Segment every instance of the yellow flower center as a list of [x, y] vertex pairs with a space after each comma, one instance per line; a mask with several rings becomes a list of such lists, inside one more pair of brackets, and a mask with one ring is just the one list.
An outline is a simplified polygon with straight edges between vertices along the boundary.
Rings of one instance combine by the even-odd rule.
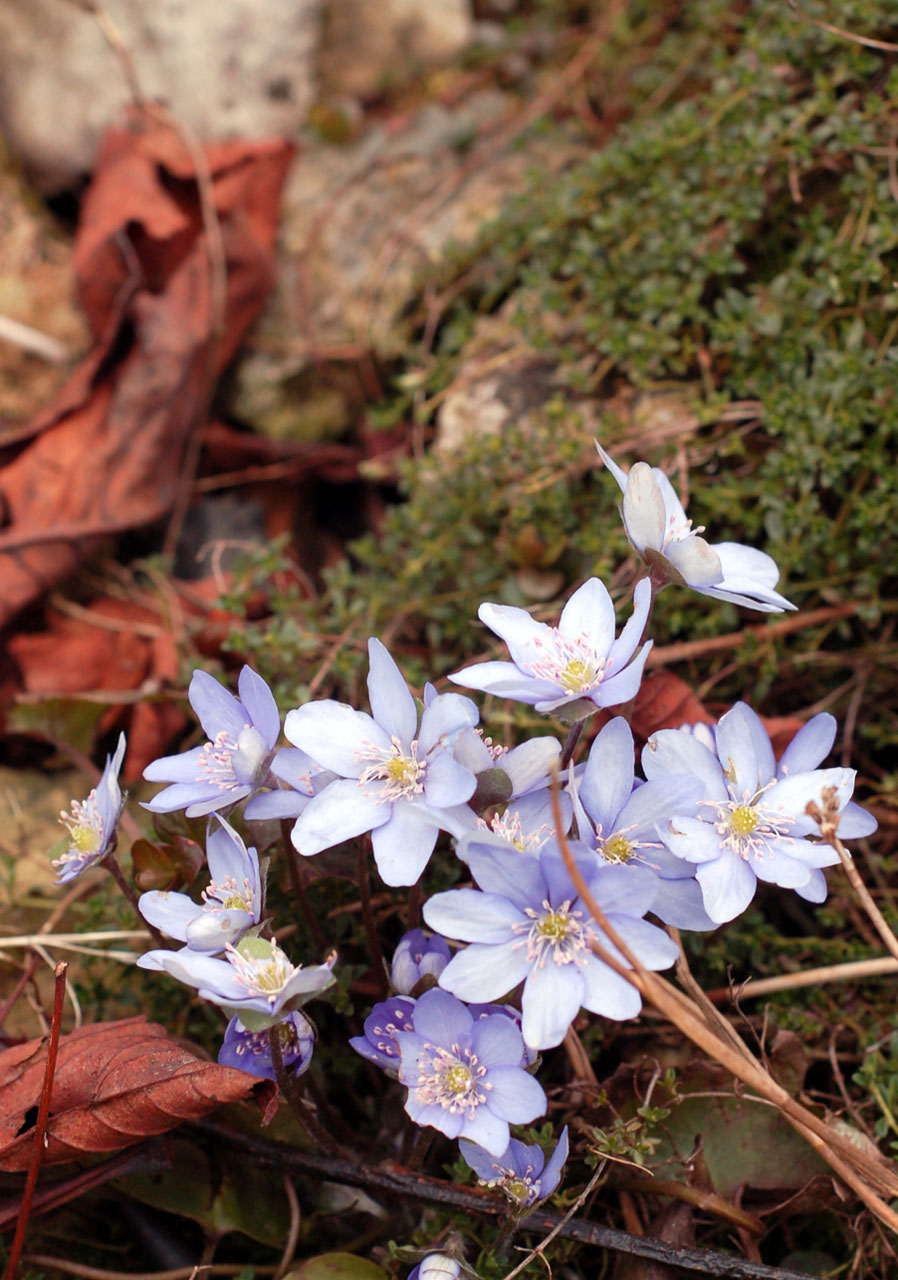
[[566, 938], [571, 929], [571, 923], [569, 914], [562, 910], [557, 911], [551, 910], [539, 921], [538, 930], [541, 936], [554, 942], [559, 942]]
[[99, 849], [101, 841], [100, 833], [92, 826], [86, 823], [75, 826], [70, 829], [71, 842], [80, 854], [93, 854]]
[[601, 851], [602, 855], [606, 861], [614, 863], [627, 863], [634, 851], [633, 844], [623, 835], [618, 833], [611, 836], [603, 845]]
[[750, 835], [755, 831], [758, 825], [758, 817], [755, 810], [752, 806], [743, 804], [733, 810], [730, 819], [730, 825], [733, 832], [738, 838]]
[[580, 658], [571, 658], [558, 674], [558, 684], [568, 692], [572, 693], [585, 691], [591, 688], [596, 678], [596, 667]]
[[444, 1079], [445, 1088], [452, 1094], [463, 1094], [470, 1088], [472, 1081], [471, 1071], [465, 1066], [460, 1064], [450, 1068], [446, 1073]]

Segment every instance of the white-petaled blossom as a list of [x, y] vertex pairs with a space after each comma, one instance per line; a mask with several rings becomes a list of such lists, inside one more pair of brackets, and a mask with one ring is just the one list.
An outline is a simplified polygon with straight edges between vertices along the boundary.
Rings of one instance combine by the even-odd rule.
[[597, 577], [585, 582], [568, 600], [555, 627], [537, 621], [524, 609], [489, 603], [481, 604], [478, 614], [482, 622], [506, 642], [512, 661], [489, 661], [469, 666], [449, 677], [454, 683], [532, 705], [540, 712], [555, 712], [571, 720], [583, 719], [597, 708], [620, 705], [636, 696], [652, 641], [639, 645], [647, 621], [652, 593], [648, 578], [636, 584], [633, 613], [617, 638], [614, 606], [609, 593]]
[[621, 513], [629, 541], [645, 561], [658, 588], [672, 582], [688, 586], [702, 594], [764, 612], [778, 612], [797, 608], [775, 590], [780, 572], [774, 560], [764, 552], [733, 542], [710, 544], [702, 537], [703, 528], [693, 528], [667, 476], [659, 469], [642, 462], [635, 463], [627, 474], [596, 442], [600, 457], [617, 482], [623, 494]]
[[125, 734], [120, 735], [114, 755], [107, 758], [100, 780], [84, 801], [73, 800], [70, 810], [60, 815], [60, 820], [68, 830], [67, 847], [51, 864], [57, 869], [56, 884], [67, 883], [98, 862], [113, 848], [118, 820], [124, 803], [118, 779], [126, 748]]

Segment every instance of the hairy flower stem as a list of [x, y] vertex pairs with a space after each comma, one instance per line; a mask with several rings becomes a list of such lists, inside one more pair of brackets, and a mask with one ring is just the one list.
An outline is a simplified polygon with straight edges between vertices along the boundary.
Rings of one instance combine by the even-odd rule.
[[328, 944], [321, 925], [308, 900], [302, 878], [300, 855], [292, 841], [291, 834], [291, 824], [289, 819], [281, 819], [280, 824], [283, 844], [286, 852], [293, 890], [306, 924], [319, 952], [323, 953], [328, 950]]
[[380, 990], [379, 999], [385, 999], [388, 993], [387, 970], [373, 910], [370, 885], [368, 850], [368, 841], [359, 843], [357, 858], [357, 885], [359, 890], [362, 916], [365, 930], [369, 956], [374, 974]]
[[139, 910], [138, 899], [133, 887], [127, 879], [115, 855], [114, 847], [109, 849], [105, 856], [97, 863], [110, 873], [118, 886], [134, 910], [142, 924], [146, 927], [158, 948], [170, 948], [170, 943], [155, 926], [146, 921]]
[[578, 720], [571, 727], [564, 745], [559, 764], [559, 770], [563, 773], [567, 768], [571, 762], [583, 731], [585, 720]]
[[407, 930], [421, 927], [421, 916], [423, 895], [420, 878], [409, 890], [407, 909]]
[[279, 1087], [288, 1104], [312, 1142], [322, 1151], [330, 1155], [338, 1154], [341, 1149], [321, 1124], [302, 1096], [301, 1087], [297, 1079], [286, 1070], [283, 1057], [279, 1024], [268, 1027], [268, 1043], [276, 1079]]

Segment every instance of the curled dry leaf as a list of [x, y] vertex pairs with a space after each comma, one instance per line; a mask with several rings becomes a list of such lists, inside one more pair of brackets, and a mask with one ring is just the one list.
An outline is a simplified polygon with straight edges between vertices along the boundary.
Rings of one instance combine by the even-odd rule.
[[[61, 1038], [52, 1093], [44, 1164], [62, 1163], [92, 1153], [115, 1151], [206, 1114], [221, 1104], [246, 1099], [262, 1082], [243, 1072], [203, 1060], [169, 1036], [163, 1027], [139, 1017], [80, 1028]], [[33, 1144], [34, 1120], [44, 1078], [47, 1041], [41, 1038], [0, 1052], [0, 1095], [4, 1099], [0, 1120], [0, 1172], [21, 1172], [27, 1169]]]

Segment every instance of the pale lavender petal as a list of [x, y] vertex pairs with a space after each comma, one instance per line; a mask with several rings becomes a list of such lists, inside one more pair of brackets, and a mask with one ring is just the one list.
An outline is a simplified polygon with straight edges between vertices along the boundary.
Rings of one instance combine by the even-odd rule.
[[777, 772], [780, 777], [815, 770], [831, 751], [837, 730], [837, 722], [834, 716], [824, 712], [811, 718], [798, 732], [787, 747], [779, 762]]
[[634, 746], [632, 732], [628, 723], [621, 717], [616, 717], [605, 725], [593, 742], [579, 788], [580, 798], [602, 838], [606, 840], [615, 828], [617, 817], [632, 792], [634, 777]]
[[617, 829], [634, 843], [644, 840], [658, 840], [662, 831], [666, 831], [669, 820], [675, 816], [696, 816], [703, 793], [703, 786], [699, 779], [685, 775], [672, 775], [647, 782], [633, 793], [618, 815], [616, 826], [609, 829], [608, 834]]
[[[631, 663], [622, 671], [607, 678], [589, 695], [597, 707], [618, 706], [635, 698], [641, 683], [645, 664], [654, 642], [650, 640], [643, 647]], [[538, 711], [542, 704], [536, 704]]]
[[489, 893], [494, 893], [506, 898], [522, 910], [540, 903], [545, 895], [545, 884], [538, 865], [535, 861], [522, 858], [518, 852], [506, 844], [470, 841], [466, 849], [466, 859], [480, 888]]
[[838, 835], [842, 839], [862, 838], [871, 835], [878, 827], [878, 821], [873, 815], [853, 801], [848, 801], [839, 813]]
[[820, 870], [812, 870], [811, 878], [807, 884], [796, 889], [796, 893], [805, 900], [817, 904], [821, 903], [826, 899], [828, 888], [824, 873]]
[[284, 747], [275, 752], [269, 770], [279, 779], [287, 783], [292, 789], [308, 796], [315, 794], [317, 781], [319, 790], [326, 772], [306, 753], [294, 747]]
[[608, 655], [610, 664], [609, 672], [613, 674], [619, 671], [629, 660], [645, 631], [652, 596], [651, 579], [643, 578], [637, 583], [633, 593], [633, 611], [616, 641], [612, 644]]
[[[251, 794], [254, 788], [250, 782], [243, 785], [230, 786], [226, 789], [213, 785], [208, 788], [196, 785], [192, 790], [194, 799], [185, 806], [185, 817], [190, 818], [205, 816], [225, 807], [232, 805]], [[171, 799], [170, 793], [177, 788], [169, 788], [166, 792], [162, 793], [170, 803]], [[206, 794], [200, 795], [201, 790]]]
[[581, 970], [583, 985], [583, 1007], [615, 1021], [622, 1021], [637, 1016], [642, 1008], [641, 999], [635, 987], [596, 957], [590, 956]]
[[486, 1150], [497, 1156], [501, 1155], [507, 1148], [510, 1136], [508, 1122], [496, 1115], [490, 1105], [477, 1107], [473, 1115], [466, 1118], [462, 1130], [468, 1137]]
[[452, 674], [448, 678], [457, 684], [480, 691], [532, 704], [541, 698], [545, 698], [557, 693], [557, 686], [550, 681], [531, 678], [522, 673], [514, 663], [501, 661], [489, 661], [472, 665]]
[[607, 654], [614, 639], [615, 629], [615, 611], [610, 595], [599, 578], [591, 578], [572, 594], [563, 609], [559, 619], [558, 630], [566, 638], [572, 640], [583, 638], [597, 654]]
[[750, 719], [755, 715], [745, 703], [738, 703], [719, 720], [716, 732], [717, 752], [732, 793], [737, 798], [751, 798], [772, 779], [775, 767], [773, 753], [766, 733], [761, 725], [761, 732], [766, 744], [763, 760], [759, 759], [756, 728]]
[[189, 924], [202, 909], [185, 894], [165, 891], [149, 891], [141, 894], [138, 903], [140, 913], [149, 923], [169, 936], [182, 942], [186, 942], [186, 931]]
[[220, 953], [230, 943], [235, 943], [239, 937], [256, 922], [256, 918], [246, 910], [199, 910], [186, 928], [185, 941], [192, 950], [209, 954]]
[[209, 824], [207, 831], [206, 850], [208, 867], [212, 881], [219, 883], [231, 877], [241, 886], [244, 879], [249, 879], [251, 884], [257, 880], [257, 871], [255, 876], [253, 862], [258, 866], [258, 859], [250, 855], [243, 841], [234, 829], [222, 818], [218, 817], [216, 825]]
[[470, 1033], [474, 1023], [472, 1015], [459, 1001], [445, 991], [434, 987], [419, 998], [412, 1014], [415, 1033], [433, 1044], [447, 1046], [459, 1041]]
[[523, 1024], [522, 1028], [525, 1044], [537, 1048], [549, 1048], [560, 1044], [581, 1007], [583, 994], [582, 968], [575, 964], [557, 965], [550, 959], [543, 967], [536, 965], [532, 967], [525, 983], [522, 999]]
[[424, 904], [423, 915], [428, 926], [444, 936], [464, 941], [476, 941], [491, 944], [505, 943], [515, 937], [513, 926], [527, 920], [520, 909], [498, 894], [481, 892], [471, 888], [462, 888], [432, 895]]
[[424, 784], [424, 800], [430, 807], [441, 808], [463, 804], [473, 795], [476, 788], [476, 779], [474, 774], [462, 765], [447, 751], [442, 751], [427, 763]]
[[618, 485], [622, 493], [625, 492], [627, 485], [627, 472], [617, 465], [597, 441], [594, 441], [597, 450], [601, 459], [605, 466], [611, 473]]
[[289, 741], [304, 751], [319, 765], [343, 777], [357, 778], [370, 762], [370, 754], [366, 750], [372, 746], [389, 752], [391, 746], [390, 737], [370, 716], [347, 705], [327, 699], [308, 703], [287, 713], [284, 730]]
[[525, 946], [517, 940], [496, 945], [473, 943], [456, 954], [441, 974], [439, 980], [440, 986], [462, 1000], [479, 1003], [498, 999], [514, 989], [525, 977], [530, 969]]
[[700, 886], [697, 880], [689, 878], [663, 880], [651, 911], [665, 923], [679, 929], [686, 929], [692, 931], [708, 931], [717, 927], [704, 908]]
[[383, 644], [373, 637], [368, 640], [369, 672], [367, 685], [371, 710], [374, 720], [392, 737], [396, 737], [406, 748], [415, 736], [418, 720], [414, 699], [397, 665]]
[[558, 1186], [563, 1168], [568, 1156], [569, 1148], [568, 1128], [566, 1124], [559, 1137], [555, 1150], [539, 1176], [540, 1189], [539, 1194], [540, 1199], [544, 1199], [552, 1194]]
[[183, 753], [160, 758], [147, 765], [143, 772], [143, 776], [146, 780], [156, 782], [176, 782], [196, 784], [199, 779], [202, 766], [205, 746], [198, 746]]
[[641, 757], [643, 770], [648, 780], [673, 774], [688, 774], [699, 778], [705, 786], [705, 798], [717, 801], [727, 801], [728, 794], [722, 769], [717, 756], [696, 738], [692, 733], [678, 729], [666, 729], [654, 733], [648, 740]]
[[823, 802], [822, 789], [834, 788], [837, 810], [846, 805], [852, 794], [856, 775], [853, 769], [835, 767], [795, 774], [777, 781], [764, 798], [767, 804], [774, 810], [795, 819], [789, 830], [792, 835], [818, 834], [818, 824], [805, 811], [808, 803], [812, 802], [822, 808]]
[[462, 1156], [468, 1165], [481, 1181], [487, 1182], [503, 1176], [506, 1161], [504, 1152], [497, 1158], [476, 1143], [462, 1137], [459, 1141], [459, 1149]]
[[587, 874], [588, 886], [598, 905], [606, 912], [618, 912], [631, 916], [640, 917], [650, 910], [658, 889], [658, 880], [649, 869], [633, 863], [616, 866], [598, 862], [598, 869]]
[[672, 536], [680, 536], [684, 530], [689, 529], [690, 523], [686, 516], [685, 510], [668, 476], [659, 468], [653, 468], [652, 471], [664, 503], [666, 528], [667, 532]]
[[735, 918], [747, 908], [755, 894], [757, 879], [751, 867], [738, 855], [728, 854], [700, 865], [697, 870], [696, 877], [701, 887], [705, 908], [711, 919], [719, 924]]
[[709, 587], [722, 581], [723, 575], [720, 559], [715, 549], [703, 537], [691, 535], [683, 539], [670, 542], [664, 550], [665, 557], [680, 576], [684, 584], [698, 590]]
[[[525, 1124], [545, 1114], [547, 1106], [546, 1096], [542, 1087], [535, 1078], [518, 1066], [497, 1066], [488, 1071], [488, 1078], [494, 1087], [488, 1097], [487, 1105], [490, 1111], [511, 1123]], [[502, 1154], [507, 1147], [507, 1143], [496, 1154]]]
[[473, 729], [462, 730], [453, 743], [453, 753], [458, 762], [475, 773], [483, 772], [496, 766], [496, 762], [483, 739], [482, 734]]
[[657, 480], [650, 465], [640, 461], [634, 464], [627, 476], [622, 505], [622, 517], [629, 540], [638, 551], [643, 552], [646, 548], [661, 551], [665, 533], [665, 505]]
[[252, 821], [289, 819], [299, 817], [308, 805], [312, 797], [291, 789], [281, 789], [258, 794], [249, 801], [244, 811], [245, 818]]
[[507, 1017], [500, 1015], [493, 1015], [475, 1021], [472, 1033], [472, 1048], [483, 1066], [489, 1069], [495, 1066], [519, 1063], [523, 1054], [523, 1045], [521, 1033], [513, 1021]]
[[259, 730], [263, 737], [268, 751], [274, 746], [280, 734], [280, 716], [274, 697], [265, 681], [247, 665], [242, 668], [238, 681], [238, 689], [241, 702], [250, 715], [252, 724]]
[[225, 731], [234, 740], [246, 724], [245, 710], [237, 699], [209, 674], [201, 670], [194, 670], [188, 690], [188, 699], [202, 726], [207, 738], [212, 742], [220, 731]]
[[393, 886], [416, 884], [433, 851], [439, 831], [438, 817], [429, 813], [423, 806], [401, 801], [392, 806], [392, 817], [372, 831], [372, 848], [379, 875], [385, 884]]
[[654, 970], [666, 969], [675, 963], [679, 955], [679, 949], [666, 932], [644, 920], [616, 914], [612, 912], [609, 916], [609, 924], [621, 938], [624, 943], [635, 953], [646, 968]]
[[386, 823], [391, 817], [392, 807], [382, 802], [366, 788], [353, 779], [337, 779], [311, 800], [294, 825], [291, 838], [296, 849], [304, 856], [312, 855]]
[[561, 754], [561, 745], [556, 738], [544, 736], [528, 740], [508, 752], [495, 761], [495, 766], [501, 768], [508, 776], [512, 783], [514, 796], [520, 796], [535, 787], [544, 783]]
[[716, 590], [743, 595], [757, 601], [749, 606], [766, 611], [796, 610], [795, 606], [774, 589], [779, 578], [779, 569], [772, 557], [757, 549], [730, 542], [725, 542], [714, 545], [723, 569], [723, 577]]
[[535, 620], [525, 610], [515, 607], [484, 602], [479, 608], [478, 615], [481, 621], [504, 641], [515, 664], [523, 666], [537, 658], [550, 629], [546, 625]]
[[788, 851], [789, 841], [769, 842], [763, 851], [752, 858], [752, 868], [757, 878], [765, 882], [775, 884], [783, 888], [795, 889], [808, 883], [811, 877], [811, 869], [802, 862], [791, 856]]
[[706, 864], [712, 862], [721, 856], [721, 838], [711, 823], [683, 816], [673, 818], [663, 836], [666, 845], [674, 855], [688, 862]]

